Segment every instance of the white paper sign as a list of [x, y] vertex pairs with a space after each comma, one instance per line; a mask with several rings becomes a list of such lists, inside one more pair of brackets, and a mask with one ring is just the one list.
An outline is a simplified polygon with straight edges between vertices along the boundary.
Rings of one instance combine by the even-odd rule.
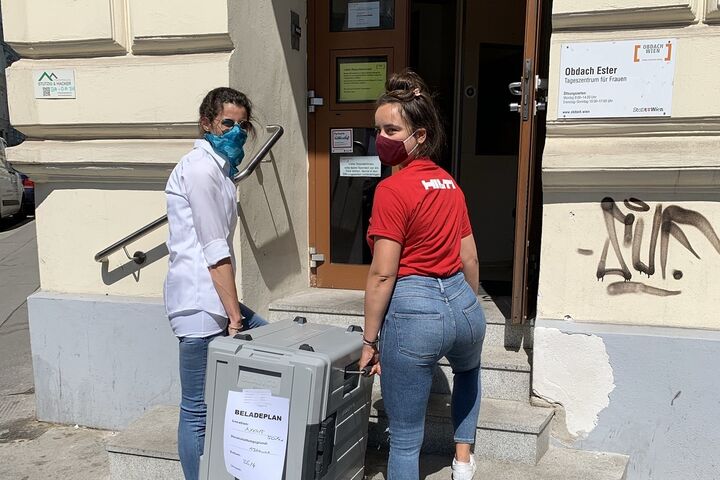
[[381, 177], [381, 163], [378, 156], [349, 156], [340, 158], [340, 177]]
[[73, 69], [49, 69], [47, 70], [37, 70], [33, 71], [34, 90], [36, 99], [50, 99], [67, 98], [72, 99], [76, 98], [75, 73]]
[[380, 10], [380, 1], [370, 1], [366, 2], [360, 2], [348, 3], [348, 12], [347, 16], [348, 22], [348, 29], [371, 28], [375, 28], [380, 26], [380, 18], [379, 14]]
[[675, 39], [625, 41], [563, 44], [561, 48], [561, 70], [558, 97], [558, 118], [646, 117], [671, 117], [671, 112], [677, 43]]
[[353, 131], [351, 127], [347, 129], [331, 129], [331, 153], [353, 153]]
[[224, 457], [226, 469], [231, 476], [242, 480], [281, 480], [284, 468], [287, 443], [289, 408], [289, 399], [273, 396], [269, 390], [246, 389], [240, 392], [232, 391], [228, 392], [224, 431]]

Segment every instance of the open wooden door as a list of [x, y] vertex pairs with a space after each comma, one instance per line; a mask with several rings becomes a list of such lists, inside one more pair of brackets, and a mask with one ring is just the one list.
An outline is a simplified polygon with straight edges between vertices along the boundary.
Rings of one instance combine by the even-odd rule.
[[519, 96], [519, 102], [511, 105], [511, 109], [518, 112], [520, 124], [520, 132], [516, 208], [516, 218], [512, 286], [512, 306], [511, 319], [513, 324], [523, 323], [535, 313], [539, 265], [539, 249], [542, 211], [540, 163], [545, 134], [545, 119], [551, 12], [552, 8], [550, 0], [526, 0], [526, 12], [524, 50], [521, 81], [510, 85], [511, 90]]
[[407, 67], [409, 0], [383, 0], [370, 2], [349, 0], [308, 0], [310, 34], [308, 75], [309, 129], [309, 207], [312, 285], [317, 287], [364, 289], [371, 256], [365, 240], [375, 187], [381, 179], [391, 174], [391, 169], [380, 165], [375, 149], [374, 112], [376, 99], [383, 93], [386, 79], [392, 73]]

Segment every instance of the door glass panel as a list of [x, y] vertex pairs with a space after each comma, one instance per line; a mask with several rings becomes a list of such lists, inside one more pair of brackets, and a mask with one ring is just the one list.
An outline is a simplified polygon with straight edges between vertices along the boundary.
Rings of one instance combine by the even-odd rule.
[[330, 32], [336, 32], [370, 30], [383, 30], [394, 29], [395, 19], [395, 0], [389, 0], [361, 1], [355, 0], [331, 0], [330, 21]]
[[352, 57], [337, 57], [336, 68], [336, 103], [351, 103], [374, 102], [384, 93], [388, 69], [388, 60], [386, 56], [356, 56]]
[[332, 133], [333, 141], [330, 157], [330, 200], [330, 259], [331, 263], [356, 264], [371, 264], [371, 254], [365, 239], [370, 217], [375, 189], [379, 181], [391, 174], [391, 168], [380, 165], [375, 148], [375, 128], [349, 128], [347, 129], [334, 129]]

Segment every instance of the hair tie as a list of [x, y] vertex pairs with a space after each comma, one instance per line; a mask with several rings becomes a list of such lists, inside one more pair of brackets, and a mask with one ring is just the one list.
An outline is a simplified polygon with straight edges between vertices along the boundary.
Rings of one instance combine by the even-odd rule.
[[415, 97], [419, 97], [421, 94], [420, 90], [419, 88], [415, 88], [413, 91]]

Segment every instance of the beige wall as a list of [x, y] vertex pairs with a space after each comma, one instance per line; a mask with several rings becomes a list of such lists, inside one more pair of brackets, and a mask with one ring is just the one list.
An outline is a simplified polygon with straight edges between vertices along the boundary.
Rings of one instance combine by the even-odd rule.
[[[660, 0], [623, 2], [623, 9], [616, 9], [617, 1], [554, 1], [547, 141], [543, 159], [544, 211], [538, 318], [580, 321], [720, 329], [717, 319], [707, 313], [720, 303], [720, 294], [715, 287], [720, 279], [720, 250], [716, 235], [720, 233], [720, 165], [716, 156], [720, 149], [720, 98], [715, 94], [720, 68], [720, 27], [716, 25], [718, 0], [679, 2]], [[557, 120], [557, 94], [559, 82], [560, 48], [562, 43], [674, 37], [678, 42], [671, 118]], [[631, 245], [623, 243], [625, 226], [616, 220], [608, 223], [616, 227], [620, 253], [632, 276], [629, 283], [616, 275], [606, 275], [599, 281], [597, 271], [609, 230], [600, 204], [606, 196], [614, 199], [623, 217], [632, 212], [636, 218], [629, 232], [634, 236], [640, 218], [645, 223], [640, 258], [647, 265], [654, 211], [659, 204], [664, 212], [672, 205], [696, 212], [688, 215], [694, 221], [676, 220], [668, 244], [667, 272], [664, 279], [661, 273], [661, 239], [657, 240], [656, 273], [648, 277], [633, 266]], [[650, 211], [632, 211], [622, 202], [633, 197], [645, 201]], [[605, 268], [620, 268], [621, 263], [611, 244]], [[700, 258], [698, 259], [678, 240], [683, 233]], [[681, 271], [683, 276], [677, 280], [671, 273]], [[607, 31], [608, 24], [617, 27]]]
[[[264, 125], [279, 122], [287, 131], [258, 173], [240, 186], [241, 219], [235, 241], [240, 260], [240, 290], [251, 304], [261, 309], [274, 297], [307, 285], [307, 160], [304, 105], [305, 73], [305, 31], [300, 52], [290, 51], [290, 5], [300, 13], [304, 28], [304, 2], [280, 2], [251, 10], [246, 2], [209, 1], [200, 6], [191, 0], [147, 2], [137, 0], [89, 1], [55, 0], [52, 23], [38, 1], [10, 0], [2, 3], [6, 40], [27, 56], [7, 70], [11, 116], [16, 127], [31, 138], [8, 152], [9, 159], [37, 180], [37, 220], [41, 289], [61, 292], [160, 297], [168, 258], [162, 247], [167, 235], [166, 226], [128, 247], [128, 251], [143, 250], [149, 253], [149, 264], [138, 270], [121, 251], [102, 265], [93, 261], [94, 253], [165, 213], [164, 184], [175, 163], [189, 150], [196, 135], [197, 109], [204, 94], [213, 87], [227, 85], [244, 90], [255, 103], [259, 138], [245, 149], [249, 159], [265, 138]], [[74, 68], [77, 99], [47, 100], [33, 98], [33, 70]]]
[[[270, 2], [232, 2], [230, 10], [231, 37], [237, 46], [230, 61], [230, 86], [245, 90], [254, 101], [256, 119], [263, 124], [282, 124], [285, 134], [257, 174], [242, 184], [239, 190], [240, 200], [239, 243], [242, 296], [253, 304], [258, 301], [263, 307], [270, 298], [274, 299], [309, 285], [308, 214], [307, 109], [306, 105], [307, 51], [306, 2], [302, 0], [274, 0]], [[291, 49], [290, 26], [291, 10], [299, 14], [302, 33], [299, 51]]]

